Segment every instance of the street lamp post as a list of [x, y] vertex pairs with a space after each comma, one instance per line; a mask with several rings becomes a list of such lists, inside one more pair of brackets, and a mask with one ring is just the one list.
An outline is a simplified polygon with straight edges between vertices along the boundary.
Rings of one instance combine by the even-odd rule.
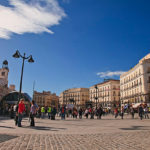
[[17, 50], [15, 54], [13, 54], [13, 57], [16, 58], [22, 58], [23, 59], [22, 66], [21, 74], [20, 83], [19, 93], [19, 97], [20, 99], [22, 88], [22, 83], [23, 77], [24, 65], [24, 61], [27, 60], [28, 60], [29, 63], [33, 63], [34, 61], [32, 57], [32, 55], [31, 55], [27, 57], [26, 56], [25, 52], [23, 56], [22, 56], [18, 50]]
[[97, 89], [98, 89], [97, 85], [95, 85], [96, 93], [96, 98], [95, 96], [96, 104], [96, 111], [97, 109], [97, 99], [98, 101], [97, 93]]

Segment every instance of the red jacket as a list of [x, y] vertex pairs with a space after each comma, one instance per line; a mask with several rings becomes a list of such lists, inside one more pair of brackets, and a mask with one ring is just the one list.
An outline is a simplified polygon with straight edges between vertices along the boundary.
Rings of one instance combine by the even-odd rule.
[[116, 108], [115, 107], [114, 113], [118, 113], [118, 109]]
[[24, 103], [19, 103], [18, 109], [18, 113], [23, 113], [25, 111], [25, 107]]

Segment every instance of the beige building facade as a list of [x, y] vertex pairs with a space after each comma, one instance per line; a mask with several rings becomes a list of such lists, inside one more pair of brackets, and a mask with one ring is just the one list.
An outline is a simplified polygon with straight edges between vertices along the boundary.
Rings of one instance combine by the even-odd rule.
[[102, 105], [104, 107], [110, 107], [112, 106], [120, 103], [120, 80], [119, 80], [107, 79], [109, 80], [104, 80], [104, 82], [97, 84], [89, 88], [91, 89], [89, 90], [90, 96], [90, 101], [91, 101], [96, 105], [94, 106], [98, 105]]
[[150, 54], [147, 55], [139, 61], [139, 63], [127, 72], [121, 75], [120, 78], [120, 83], [121, 101], [123, 103], [133, 103], [150, 102]]
[[89, 89], [87, 88], [74, 88], [66, 90], [65, 91], [61, 93], [59, 97], [59, 101], [60, 105], [65, 104], [65, 105], [70, 104], [74, 104], [76, 106], [82, 106], [84, 107], [86, 102], [89, 101]]
[[[0, 68], [0, 101], [3, 97], [4, 96], [10, 92], [14, 90], [15, 90], [15, 85], [11, 85], [10, 86], [9, 88], [8, 85], [8, 72], [9, 74], [8, 63], [7, 60], [3, 61], [2, 68]], [[13, 86], [13, 90], [12, 87]]]
[[44, 107], [49, 106], [53, 106], [58, 107], [59, 97], [54, 93], [49, 92], [51, 91], [46, 91], [40, 92], [34, 91], [33, 98], [33, 99], [39, 107], [46, 106]]
[[63, 95], [64, 92], [62, 92], [61, 94], [60, 92], [59, 99], [59, 103], [60, 105], [64, 104], [64, 99], [63, 101], [64, 96], [63, 98], [64, 93]]
[[8, 86], [8, 75], [9, 69], [5, 68], [0, 68], [0, 86], [7, 88]]

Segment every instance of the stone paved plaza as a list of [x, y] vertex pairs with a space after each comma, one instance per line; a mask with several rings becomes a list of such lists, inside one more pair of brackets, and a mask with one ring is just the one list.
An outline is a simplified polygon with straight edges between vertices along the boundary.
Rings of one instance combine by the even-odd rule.
[[80, 119], [67, 118], [66, 120], [62, 120], [58, 117], [54, 120], [48, 120], [47, 118], [43, 119], [36, 119], [36, 127], [30, 127], [28, 118], [24, 118], [22, 123], [23, 127], [19, 128], [14, 125], [14, 120], [4, 118], [0, 118], [0, 150], [150, 150], [150, 119], [141, 120], [137, 118], [133, 120], [129, 116], [125, 116], [124, 120], [121, 120], [119, 116], [116, 120], [113, 116], [109, 115], [104, 117], [100, 120], [95, 119], [93, 120], [89, 119], [85, 119], [80, 120]]

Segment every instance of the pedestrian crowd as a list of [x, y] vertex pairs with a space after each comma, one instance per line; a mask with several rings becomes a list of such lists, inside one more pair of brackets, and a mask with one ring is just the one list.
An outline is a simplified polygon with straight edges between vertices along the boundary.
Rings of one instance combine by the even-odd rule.
[[118, 115], [120, 115], [122, 120], [123, 118], [125, 113], [127, 113], [131, 114], [133, 120], [136, 112], [137, 113], [138, 113], [140, 119], [142, 120], [143, 118], [148, 119], [149, 119], [149, 115], [148, 114], [150, 111], [150, 107], [149, 107], [146, 105], [144, 105], [140, 104], [138, 108], [133, 108], [133, 106], [132, 105], [127, 107], [128, 108], [123, 107], [123, 106], [120, 108], [116, 107], [114, 110], [115, 119], [116, 117], [117, 119]]
[[[124, 119], [124, 114], [131, 114], [131, 118], [134, 119], [135, 113], [138, 113], [139, 117], [141, 120], [145, 118], [145, 119], [149, 119], [149, 116], [150, 108], [146, 105], [139, 104], [141, 105], [137, 108], [134, 108], [132, 105], [127, 107], [123, 106], [119, 107], [113, 107], [113, 109], [107, 108], [103, 108], [100, 104], [97, 108], [93, 107], [83, 108], [81, 107], [77, 108], [75, 107], [69, 108], [68, 109], [66, 105], [61, 105], [63, 106], [57, 109], [56, 108], [55, 106], [51, 106], [43, 107], [45, 106], [39, 107], [36, 104], [33, 99], [30, 106], [29, 116], [30, 126], [35, 126], [35, 122], [34, 119], [35, 117], [43, 119], [47, 117], [48, 119], [55, 120], [55, 116], [57, 115], [57, 116], [61, 117], [62, 120], [65, 120], [67, 116], [68, 117], [75, 118], [76, 120], [79, 116], [79, 119], [82, 119], [84, 116], [87, 120], [88, 118], [92, 119], [96, 118], [98, 119], [102, 119], [102, 115], [104, 117], [105, 115], [112, 114], [116, 119], [119, 115], [121, 119]], [[22, 118], [27, 110], [24, 102], [24, 98], [21, 98], [18, 104], [10, 106], [9, 113], [10, 111], [10, 118], [14, 118], [15, 120], [15, 125], [19, 127], [23, 126], [21, 124]]]

